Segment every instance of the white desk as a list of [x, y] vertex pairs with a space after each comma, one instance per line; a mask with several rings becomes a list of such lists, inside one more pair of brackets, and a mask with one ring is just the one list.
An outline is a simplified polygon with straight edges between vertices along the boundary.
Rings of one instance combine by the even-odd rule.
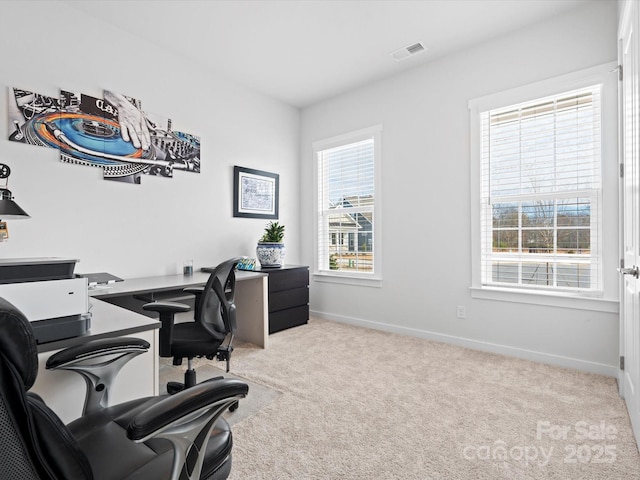
[[[184, 288], [204, 285], [209, 277], [209, 273], [195, 272], [191, 275], [170, 275], [127, 279], [123, 281], [110, 284], [105, 288], [90, 290], [90, 296], [101, 299], [139, 313], [149, 315], [142, 307], [145, 302], [157, 299], [176, 298]], [[236, 339], [246, 341], [267, 349], [269, 336], [268, 313], [268, 276], [264, 273], [245, 271], [236, 271], [235, 299], [238, 328]], [[139, 297], [148, 297], [148, 300], [140, 300]]]
[[[192, 276], [174, 275], [131, 279], [112, 284], [107, 288], [91, 290], [89, 299], [92, 315], [90, 331], [85, 335], [44, 344], [38, 346], [39, 369], [37, 379], [32, 390], [42, 396], [47, 404], [58, 414], [65, 424], [80, 416], [84, 401], [85, 383], [81, 376], [67, 371], [50, 371], [45, 368], [48, 357], [56, 351], [94, 339], [127, 336], [134, 336], [148, 341], [151, 345], [150, 351], [134, 358], [122, 368], [114, 383], [109, 404], [115, 404], [141, 397], [159, 394], [159, 366], [158, 333], [160, 321], [139, 313], [145, 301], [135, 299], [133, 295], [149, 295], [156, 298], [168, 293], [172, 297], [183, 288], [205, 284], [210, 274], [195, 271]], [[262, 273], [241, 271], [236, 274], [236, 302], [238, 325], [236, 339], [247, 341], [264, 348], [268, 346], [268, 276]]]

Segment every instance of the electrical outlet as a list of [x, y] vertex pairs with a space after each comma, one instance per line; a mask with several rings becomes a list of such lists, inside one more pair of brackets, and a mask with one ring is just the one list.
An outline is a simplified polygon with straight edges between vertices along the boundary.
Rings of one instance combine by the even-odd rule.
[[464, 306], [457, 306], [457, 318], [462, 319], [466, 318], [466, 310]]

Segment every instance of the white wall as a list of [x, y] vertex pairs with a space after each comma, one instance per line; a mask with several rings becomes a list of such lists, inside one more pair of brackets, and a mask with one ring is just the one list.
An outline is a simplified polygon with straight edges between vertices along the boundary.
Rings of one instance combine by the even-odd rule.
[[[32, 219], [9, 221], [10, 240], [0, 244], [0, 257], [62, 256], [80, 259], [77, 272], [107, 271], [126, 278], [177, 272], [184, 259], [193, 259], [195, 267], [210, 266], [232, 255], [255, 255], [255, 245], [267, 221], [232, 217], [232, 182], [234, 165], [280, 173], [280, 221], [286, 225], [287, 263], [298, 263], [299, 173], [298, 161], [299, 111], [245, 88], [180, 57], [90, 17], [66, 3], [55, 1], [0, 1], [0, 88], [19, 87], [56, 97], [61, 88], [97, 96], [108, 89], [141, 99], [144, 109], [173, 119], [173, 128], [201, 136], [202, 174], [177, 171], [172, 179], [143, 176], [141, 186], [102, 180], [101, 169], [59, 163], [58, 151], [0, 140], [0, 160], [13, 170], [8, 184], [19, 204], [31, 215]], [[7, 132], [7, 95], [1, 94], [0, 132]], [[193, 44], [203, 57], [209, 49], [223, 46]]]
[[[471, 276], [469, 100], [478, 97], [616, 60], [616, 2], [600, 2], [591, 6], [437, 60], [425, 66], [367, 86], [303, 110], [301, 133], [301, 188], [303, 261], [313, 266], [313, 163], [311, 142], [377, 124], [382, 124], [383, 286], [378, 288], [312, 282], [311, 286], [311, 311], [332, 319], [415, 335], [613, 375], [618, 371], [618, 313], [474, 299], [470, 295]], [[605, 298], [617, 301], [617, 208], [616, 143], [608, 147], [604, 170]], [[467, 319], [456, 319], [456, 305], [466, 306]], [[616, 125], [608, 125], [615, 133]]]

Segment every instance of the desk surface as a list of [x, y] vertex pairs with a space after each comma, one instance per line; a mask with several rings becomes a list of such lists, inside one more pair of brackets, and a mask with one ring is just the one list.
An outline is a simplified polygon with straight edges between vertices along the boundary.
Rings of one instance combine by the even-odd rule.
[[[98, 286], [97, 288], [89, 289], [89, 296], [97, 298], [104, 298], [115, 297], [130, 294], [137, 294], [149, 292], [159, 292], [176, 290], [205, 284], [211, 274], [198, 271], [190, 275], [185, 275], [181, 274], [127, 279], [121, 282], [117, 282], [104, 286]], [[253, 279], [266, 275], [265, 273], [246, 271], [236, 271], [236, 281]]]
[[[246, 341], [267, 349], [268, 341], [268, 274], [254, 271], [236, 271], [236, 297], [235, 302], [237, 310], [238, 328], [236, 335], [236, 339]], [[180, 291], [185, 288], [204, 285], [211, 274], [199, 271], [189, 275], [180, 274], [128, 279], [105, 286], [88, 290], [90, 297], [103, 299], [107, 302], [119, 303], [126, 308], [131, 308], [139, 313], [145, 313], [140, 310], [144, 302], [152, 301], [155, 293]], [[124, 303], [120, 301], [123, 297], [137, 299], [133, 304], [128, 300]], [[151, 294], [149, 299], [145, 298], [147, 294]], [[159, 296], [154, 299], [163, 297]]]
[[[193, 275], [171, 275], [130, 279], [109, 285], [105, 288], [89, 289], [89, 297], [90, 310], [92, 314], [90, 330], [84, 335], [38, 345], [38, 353], [47, 352], [61, 349], [80, 344], [92, 339], [106, 338], [130, 335], [134, 335], [139, 332], [160, 328], [160, 321], [117, 306], [99, 299], [149, 292], [156, 292], [169, 291], [194, 286], [203, 285], [209, 277], [210, 273], [194, 272]], [[245, 271], [237, 271], [236, 276], [237, 281], [250, 280], [265, 277], [264, 273]], [[253, 340], [258, 345], [265, 346], [267, 340]]]

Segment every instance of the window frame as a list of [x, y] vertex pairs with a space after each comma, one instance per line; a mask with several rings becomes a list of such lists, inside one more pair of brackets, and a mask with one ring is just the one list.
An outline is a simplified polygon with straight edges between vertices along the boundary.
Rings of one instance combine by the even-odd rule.
[[[376, 125], [317, 141], [312, 143], [313, 155], [314, 189], [314, 264], [313, 277], [315, 281], [377, 287], [382, 287], [382, 276], [381, 205], [381, 141], [382, 125]], [[340, 271], [325, 269], [321, 270], [319, 259], [320, 223], [323, 206], [319, 204], [319, 194], [320, 184], [319, 171], [320, 153], [326, 150], [359, 142], [368, 139], [373, 139], [374, 157], [374, 191], [373, 214], [373, 242], [374, 248], [373, 273]], [[336, 238], [337, 243], [341, 242], [341, 238]], [[345, 235], [344, 242], [349, 241]]]
[[605, 136], [605, 102], [613, 102], [617, 100], [616, 89], [616, 80], [612, 80], [610, 72], [615, 67], [615, 63], [609, 63], [553, 78], [474, 99], [469, 101], [470, 119], [471, 226], [471, 296], [477, 298], [601, 311], [614, 313], [618, 311], [618, 302], [605, 298], [606, 286], [604, 276], [605, 261], [602, 237], [598, 238], [598, 244], [600, 259], [599, 267], [603, 273], [599, 290], [582, 292], [555, 290], [541, 290], [507, 286], [483, 285], [482, 278], [482, 236], [481, 219], [482, 215], [481, 194], [481, 127], [480, 112], [499, 109], [597, 85], [601, 85], [601, 158], [600, 169], [602, 181], [599, 192], [597, 217], [599, 224], [598, 235], [602, 234], [604, 222], [602, 213], [605, 167], [605, 144], [611, 141], [611, 134]]

